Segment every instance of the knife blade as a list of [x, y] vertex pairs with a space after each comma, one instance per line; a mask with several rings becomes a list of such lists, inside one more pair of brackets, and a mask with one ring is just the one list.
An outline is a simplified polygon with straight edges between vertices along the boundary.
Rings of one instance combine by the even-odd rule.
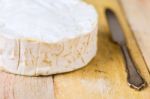
[[112, 40], [117, 43], [120, 47], [124, 57], [125, 63], [127, 74], [127, 79], [129, 86], [138, 90], [139, 90], [145, 87], [146, 84], [144, 80], [137, 70], [135, 66], [135, 63], [134, 63], [130, 53], [127, 46], [126, 47], [126, 43], [124, 33], [122, 28], [117, 17], [113, 11], [109, 9], [106, 10], [106, 15], [110, 31], [111, 32]]

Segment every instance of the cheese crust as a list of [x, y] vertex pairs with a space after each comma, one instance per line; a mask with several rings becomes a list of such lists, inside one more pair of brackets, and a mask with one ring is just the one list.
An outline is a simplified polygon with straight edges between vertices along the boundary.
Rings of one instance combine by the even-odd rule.
[[48, 75], [72, 71], [87, 65], [96, 54], [97, 48], [97, 25], [93, 30], [93, 31], [72, 39], [63, 40], [59, 42], [55, 43], [47, 43], [35, 40], [19, 39], [11, 39], [1, 36], [0, 37], [0, 68], [1, 68], [5, 71], [16, 74], [31, 76]]
[[97, 26], [98, 22], [97, 18], [98, 18], [97, 14], [93, 6], [84, 2], [80, 0], [20, 0], [1, 0], [0, 7], [0, 64], [0, 68], [7, 72], [22, 75], [34, 76], [45, 75], [49, 75], [66, 72], [72, 71], [87, 65], [92, 59], [96, 55], [97, 45]]

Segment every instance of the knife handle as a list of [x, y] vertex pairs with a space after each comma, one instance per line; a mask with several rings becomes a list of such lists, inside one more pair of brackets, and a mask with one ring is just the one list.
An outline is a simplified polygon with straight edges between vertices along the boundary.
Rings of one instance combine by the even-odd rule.
[[121, 49], [124, 55], [125, 60], [126, 64], [127, 76], [128, 84], [131, 85], [129, 86], [134, 88], [138, 90], [139, 90], [145, 86], [146, 85], [144, 80], [143, 79], [140, 75], [136, 68], [134, 63], [128, 50], [127, 46], [124, 44], [125, 45], [121, 45]]

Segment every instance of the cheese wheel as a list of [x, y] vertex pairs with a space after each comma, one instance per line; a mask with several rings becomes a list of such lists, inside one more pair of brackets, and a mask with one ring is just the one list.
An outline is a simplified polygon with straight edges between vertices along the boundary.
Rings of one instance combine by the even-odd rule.
[[31, 76], [48, 75], [72, 71], [87, 65], [92, 59], [96, 55], [97, 47], [97, 22], [98, 24], [97, 14], [94, 7], [82, 1], [78, 0], [18, 0], [0, 0], [0, 60], [0, 67], [5, 71], [16, 74], [23, 75]]

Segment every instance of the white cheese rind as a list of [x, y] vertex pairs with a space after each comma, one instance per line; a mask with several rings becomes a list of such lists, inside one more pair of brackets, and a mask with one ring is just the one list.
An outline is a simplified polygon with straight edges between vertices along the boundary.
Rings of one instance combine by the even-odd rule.
[[[16, 74], [31, 76], [48, 75], [72, 71], [76, 69], [80, 68], [88, 64], [91, 60], [96, 54], [97, 48], [97, 28], [94, 29], [94, 30], [87, 34], [73, 39], [61, 41], [56, 43], [46, 43], [37, 41], [25, 40], [12, 40], [4, 38], [1, 37], [0, 40], [4, 42], [0, 42], [0, 51], [2, 51], [0, 54], [0, 67], [4, 69], [5, 71]], [[6, 47], [5, 45], [9, 45], [5, 43], [9, 43], [10, 45]], [[13, 52], [15, 51], [16, 53]]]
[[12, 71], [16, 71], [17, 67], [18, 69], [19, 59], [19, 47], [20, 43], [19, 45], [19, 40], [14, 40], [10, 39], [0, 36], [0, 66], [4, 69], [9, 71], [14, 70]]
[[[38, 39], [38, 40], [50, 43], [52, 42], [54, 43], [64, 39], [69, 38], [71, 39], [77, 36], [83, 35], [93, 30], [94, 27], [97, 22], [97, 14], [93, 6], [90, 5], [82, 1], [78, 0], [0, 0], [0, 35], [10, 36], [11, 38], [18, 39], [22, 38], [24, 39], [28, 38], [33, 39]], [[7, 32], [9, 33], [5, 33], [5, 31]]]
[[45, 75], [50, 75], [58, 73], [68, 72], [82, 67], [88, 64], [96, 54], [97, 46], [97, 25], [98, 21], [97, 18], [97, 14], [93, 6], [89, 5], [82, 1], [78, 0], [19, 0], [0, 0], [0, 60], [0, 68], [8, 72], [16, 74], [32, 76]]

